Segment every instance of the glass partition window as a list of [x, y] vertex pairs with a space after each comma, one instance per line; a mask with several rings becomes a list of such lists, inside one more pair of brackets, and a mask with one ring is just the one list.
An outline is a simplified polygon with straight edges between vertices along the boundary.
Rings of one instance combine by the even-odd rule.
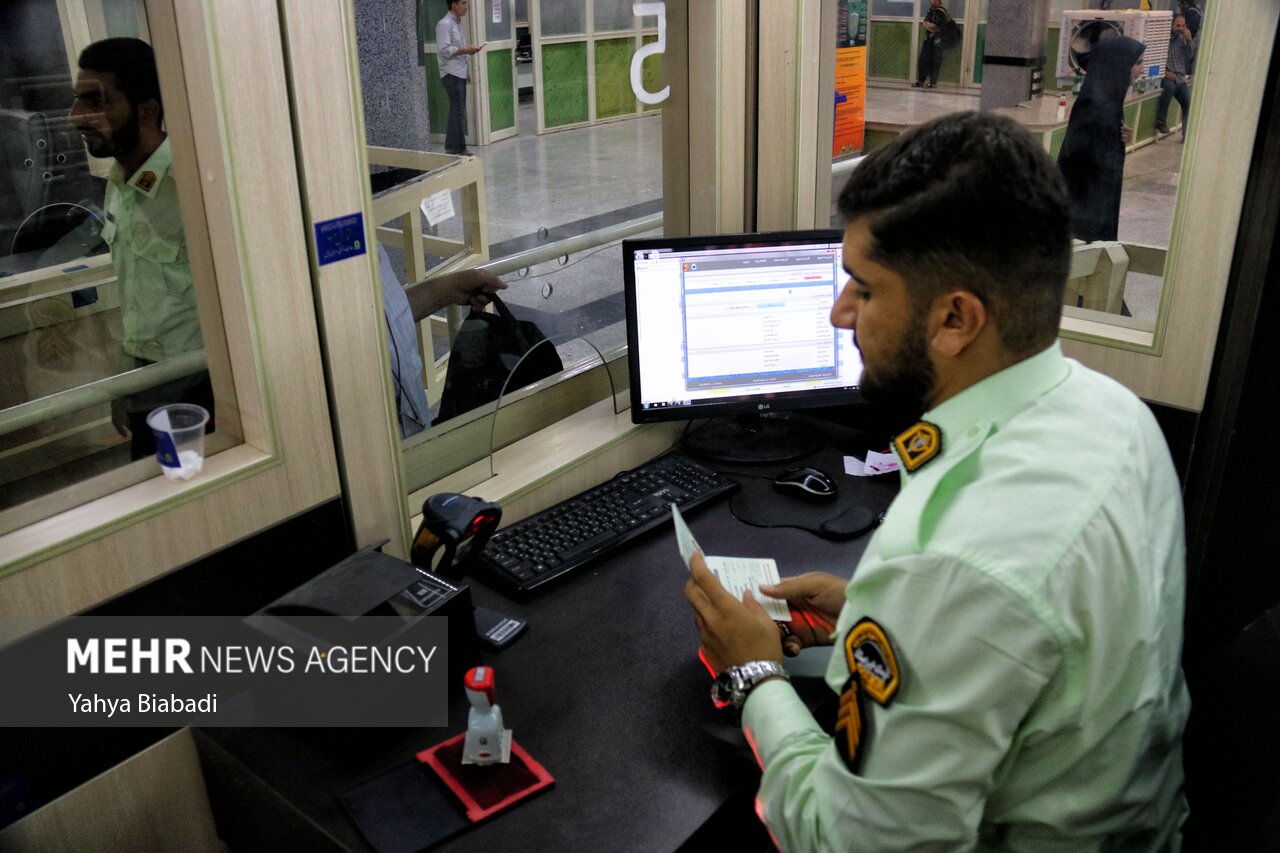
[[[85, 15], [88, 33], [64, 20], [54, 2], [0, 5], [0, 311], [0, 454], [0, 532], [158, 474], [156, 443], [146, 417], [165, 404], [192, 403], [209, 411], [211, 432], [219, 416], [206, 358], [206, 340], [222, 333], [204, 324], [197, 306], [197, 289], [212, 284], [208, 270], [193, 270], [180, 186], [197, 183], [185, 149], [170, 140], [162, 93], [181, 93], [179, 81], [160, 81], [152, 47], [138, 36], [149, 32], [137, 2], [72, 3], [63, 10]], [[51, 497], [77, 483], [76, 497]], [[229, 443], [221, 437], [210, 440], [210, 452]]]
[[[951, 16], [958, 20], [964, 19], [966, 15], [966, 0], [945, 0], [943, 5]], [[918, 0], [918, 6], [917, 13], [919, 17], [923, 17], [927, 13], [931, 6], [930, 0]]]
[[[1027, 126], [1061, 166], [1073, 193], [1078, 239], [1091, 247], [1080, 247], [1065, 312], [1069, 315], [1106, 322], [1130, 332], [1150, 334], [1156, 330], [1166, 279], [1165, 261], [1183, 169], [1183, 104], [1194, 99], [1194, 80], [1178, 79], [1189, 55], [1202, 53], [1203, 44], [1169, 37], [1171, 3], [1151, 3], [1151, 10], [1105, 11], [1089, 0], [1052, 0], [1047, 3], [1044, 88], [1051, 95], [993, 107]], [[984, 45], [1000, 20], [988, 20], [990, 1], [947, 0], [944, 4], [963, 32], [959, 44], [941, 51], [927, 43], [923, 19], [931, 7], [931, 0], [869, 0], [872, 17], [867, 46], [865, 103], [866, 151], [887, 143], [908, 127], [951, 111], [993, 106], [982, 100]], [[1146, 49], [1141, 69], [1134, 73], [1130, 62], [1075, 79], [1075, 68], [1060, 68], [1061, 44], [1071, 44], [1071, 56], [1078, 56], [1114, 36], [1126, 36], [1142, 41]], [[1101, 104], [1097, 96], [1113, 90], [1123, 93], [1110, 104]], [[1097, 130], [1113, 125], [1113, 115], [1123, 117], [1121, 131]], [[1104, 123], [1089, 120], [1101, 110], [1108, 110]], [[1067, 102], [1059, 116], [1057, 99], [1064, 94]], [[1100, 78], [1119, 75], [1111, 87]], [[833, 195], [838, 193], [842, 180], [833, 182]], [[1096, 210], [1110, 211], [1098, 221]]]
[[871, 14], [876, 16], [895, 17], [912, 17], [914, 13], [913, 6], [913, 0], [871, 0]]
[[[449, 288], [459, 270], [489, 265], [506, 286], [500, 295], [527, 334], [545, 336], [564, 370], [549, 378], [545, 360], [536, 375], [525, 373], [510, 391], [534, 377], [547, 384], [585, 372], [604, 358], [617, 358], [626, 344], [620, 241], [624, 235], [659, 234], [662, 205], [662, 104], [643, 105], [632, 88], [631, 71], [636, 52], [657, 39], [657, 18], [636, 19], [629, 0], [545, 1], [529, 6], [531, 29], [515, 28], [514, 57], [494, 58], [495, 15], [519, 23], [520, 3], [473, 2], [459, 21], [467, 46], [490, 40], [478, 54], [465, 54], [465, 119], [469, 158], [442, 157], [451, 104], [442, 83], [436, 25], [445, 13], [445, 3], [430, 3], [420, 66], [404, 60], [418, 51], [404, 5], [388, 0], [354, 0], [373, 209], [369, 218], [376, 222], [392, 389], [400, 401], [406, 484], [411, 491], [425, 486], [417, 459], [438, 459], [431, 441], [487, 417], [503, 379], [485, 375], [489, 402], [474, 408], [475, 373], [465, 373], [460, 354], [477, 339], [461, 294]], [[645, 90], [662, 90], [662, 52], [650, 50], [638, 62]], [[499, 109], [509, 111], [512, 134], [500, 137], [483, 132]], [[471, 457], [488, 453], [489, 431], [478, 428]], [[648, 218], [650, 228], [637, 232], [633, 223]], [[474, 460], [457, 456], [458, 467]]]
[[587, 28], [586, 15], [586, 0], [543, 0], [539, 3], [541, 31], [543, 35], [568, 35], [585, 33]]
[[635, 21], [632, 10], [632, 0], [592, 0], [594, 28], [596, 32], [601, 32], [633, 29]]

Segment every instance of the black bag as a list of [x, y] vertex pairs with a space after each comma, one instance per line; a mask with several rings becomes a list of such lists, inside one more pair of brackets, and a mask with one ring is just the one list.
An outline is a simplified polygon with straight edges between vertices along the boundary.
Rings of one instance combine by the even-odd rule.
[[956, 22], [949, 14], [944, 12], [946, 15], [944, 22], [940, 25], [937, 31], [937, 37], [939, 46], [947, 50], [951, 49], [958, 45], [961, 39], [962, 34], [959, 26]]
[[[498, 313], [490, 313], [474, 308], [463, 323], [452, 345], [439, 411], [432, 424], [439, 423], [469, 410], [497, 401], [505, 383], [508, 392], [526, 386], [563, 370], [563, 364], [553, 344], [538, 344], [548, 339], [533, 322], [519, 320], [497, 295], [489, 295]], [[520, 357], [536, 346], [536, 350], [521, 364]], [[508, 377], [519, 362], [519, 368], [508, 383]]]

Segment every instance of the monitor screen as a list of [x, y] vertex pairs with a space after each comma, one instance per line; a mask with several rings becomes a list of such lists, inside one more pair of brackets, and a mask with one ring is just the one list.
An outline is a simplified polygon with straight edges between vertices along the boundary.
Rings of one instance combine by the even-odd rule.
[[821, 231], [630, 240], [623, 243], [632, 418], [635, 423], [823, 407], [854, 402], [863, 364], [849, 332], [832, 327], [828, 315], [847, 278], [841, 263], [842, 231]]

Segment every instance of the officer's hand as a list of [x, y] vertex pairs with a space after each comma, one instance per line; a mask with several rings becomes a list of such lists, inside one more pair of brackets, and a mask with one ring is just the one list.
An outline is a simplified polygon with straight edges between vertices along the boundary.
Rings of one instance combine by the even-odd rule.
[[830, 645], [833, 641], [831, 635], [835, 628], [837, 619], [845, 601], [846, 580], [830, 574], [816, 572], [782, 580], [778, 585], [761, 585], [761, 591], [771, 597], [786, 600], [791, 612], [791, 619], [787, 625], [791, 633], [782, 640], [783, 650], [787, 656], [795, 656], [804, 648], [817, 645]]
[[726, 667], [758, 660], [782, 660], [779, 628], [748, 591], [740, 602], [725, 589], [707, 567], [701, 553], [695, 553], [691, 561], [691, 577], [684, 588], [685, 597], [694, 610], [695, 622], [700, 633], [702, 647], [707, 664], [718, 673]]

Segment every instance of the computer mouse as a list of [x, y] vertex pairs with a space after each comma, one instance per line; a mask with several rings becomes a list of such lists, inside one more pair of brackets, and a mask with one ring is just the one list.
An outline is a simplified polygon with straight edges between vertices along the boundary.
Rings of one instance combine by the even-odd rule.
[[773, 481], [776, 490], [798, 496], [818, 500], [830, 500], [835, 498], [837, 491], [837, 485], [828, 475], [819, 470], [809, 467], [803, 467], [786, 470], [778, 474]]

